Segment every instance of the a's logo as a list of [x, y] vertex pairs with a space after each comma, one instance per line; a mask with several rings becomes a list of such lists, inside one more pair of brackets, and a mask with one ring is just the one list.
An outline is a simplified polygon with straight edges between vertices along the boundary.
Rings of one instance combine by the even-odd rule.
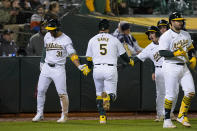
[[153, 56], [155, 61], [158, 62], [161, 57], [159, 53], [160, 52], [156, 52]]
[[47, 45], [46, 43], [46, 49], [47, 51], [52, 50], [62, 50], [63, 49], [62, 45], [52, 43], [48, 43]]
[[188, 40], [181, 40], [179, 41], [175, 43], [174, 42], [172, 49], [174, 50], [178, 50], [181, 46], [183, 48], [187, 46], [188, 42]]

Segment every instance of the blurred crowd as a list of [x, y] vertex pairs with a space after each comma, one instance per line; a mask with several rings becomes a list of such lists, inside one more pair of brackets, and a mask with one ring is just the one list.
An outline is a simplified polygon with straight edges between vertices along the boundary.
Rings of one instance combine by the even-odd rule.
[[40, 57], [43, 46], [43, 38], [46, 32], [44, 28], [44, 27], [48, 20], [53, 19], [59, 19], [60, 7], [59, 1], [39, 0], [2, 0], [0, 3], [0, 29], [1, 33], [0, 38], [0, 56], [17, 56], [36, 55]]

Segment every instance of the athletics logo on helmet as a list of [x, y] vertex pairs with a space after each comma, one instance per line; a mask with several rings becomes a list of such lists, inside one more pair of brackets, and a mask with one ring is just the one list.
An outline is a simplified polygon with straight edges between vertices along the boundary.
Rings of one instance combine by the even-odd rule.
[[185, 20], [180, 13], [176, 12], [173, 12], [169, 17], [169, 21], [171, 24], [171, 20], [176, 21], [181, 21]]
[[158, 20], [157, 25], [158, 29], [160, 26], [166, 26], [167, 28], [168, 29], [169, 29], [169, 25], [168, 21], [167, 21], [163, 19], [159, 21]]
[[161, 36], [160, 29], [159, 31], [158, 27], [154, 26], [150, 26], [149, 28], [148, 26], [148, 30], [144, 33], [148, 36], [149, 39], [149, 33], [151, 32], [155, 32], [156, 33], [156, 37], [160, 37]]
[[46, 30], [50, 30], [50, 31], [54, 30], [58, 30], [58, 29], [60, 25], [59, 21], [56, 19], [52, 19], [50, 20], [49, 20], [46, 27], [45, 28]]
[[109, 21], [106, 19], [104, 19], [100, 21], [99, 24], [99, 30], [101, 31], [105, 31], [103, 30], [109, 29]]

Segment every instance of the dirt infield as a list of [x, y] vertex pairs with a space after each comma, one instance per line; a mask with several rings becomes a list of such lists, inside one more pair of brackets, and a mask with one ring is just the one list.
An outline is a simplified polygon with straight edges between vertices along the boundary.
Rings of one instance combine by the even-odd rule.
[[[109, 120], [123, 119], [127, 120], [138, 119], [154, 119], [156, 114], [152, 112], [109, 112], [108, 111], [107, 116]], [[13, 121], [31, 121], [35, 114], [29, 113], [24, 113], [22, 114], [0, 114], [0, 122]], [[71, 112], [70, 114], [69, 112], [68, 119], [71, 120], [98, 120], [99, 116], [97, 112]], [[51, 121], [56, 120], [60, 117], [60, 113], [45, 113], [44, 116], [46, 121]], [[191, 118], [197, 118], [197, 112], [193, 112], [195, 113], [189, 113], [188, 117]], [[177, 115], [176, 113], [175, 115]]]

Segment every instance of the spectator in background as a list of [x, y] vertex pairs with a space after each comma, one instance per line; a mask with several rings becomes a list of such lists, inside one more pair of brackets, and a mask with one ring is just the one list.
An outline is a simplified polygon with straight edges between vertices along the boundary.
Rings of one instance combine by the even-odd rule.
[[31, 56], [40, 56], [42, 55], [42, 51], [44, 44], [44, 37], [47, 31], [46, 31], [45, 27], [45, 23], [42, 23], [40, 29], [40, 31], [32, 36], [30, 39], [27, 49], [28, 55]]
[[49, 0], [40, 0], [42, 6], [43, 4], [44, 8], [48, 10], [50, 2]]
[[113, 9], [113, 12], [117, 15], [126, 15], [130, 12], [129, 11], [127, 3], [127, 0], [113, 0], [113, 5], [112, 3], [113, 7], [112, 5]]
[[80, 13], [84, 14], [88, 14], [89, 13], [95, 15], [101, 15], [105, 13], [106, 14], [112, 16], [116, 16], [112, 13], [110, 5], [110, 0], [83, 0], [82, 7], [81, 5]]
[[51, 3], [50, 1], [49, 9], [47, 13], [46, 14], [44, 19], [48, 21], [52, 19], [58, 19], [58, 17], [60, 10], [59, 3], [56, 1], [52, 1]]
[[15, 24], [16, 22], [16, 16], [18, 15], [18, 11], [12, 8], [11, 4], [11, 0], [2, 0], [2, 7], [0, 7], [0, 18], [1, 16], [0, 20], [0, 24], [4, 25], [5, 24]]
[[123, 45], [126, 44], [128, 47], [133, 57], [134, 56], [135, 56], [140, 53], [143, 49], [144, 48], [141, 48], [138, 44], [137, 40], [131, 35], [130, 26], [130, 24], [126, 22], [120, 22], [118, 26], [118, 29], [115, 30], [113, 34], [114, 36], [118, 38]]
[[30, 23], [30, 20], [33, 13], [32, 14], [32, 9], [29, 1], [27, 0], [19, 0], [18, 6], [19, 4], [20, 8], [20, 11], [18, 16], [17, 17], [17, 24], [19, 24]]
[[37, 7], [37, 6], [41, 5], [41, 2], [38, 0], [30, 0], [30, 4], [32, 9], [36, 9]]
[[8, 29], [6, 30], [4, 30], [1, 38], [0, 39], [0, 56], [16, 56], [17, 54], [17, 52], [18, 48], [13, 40], [13, 34], [14, 32]]
[[37, 6], [37, 8], [35, 10], [36, 13], [31, 16], [31, 21], [30, 25], [31, 29], [32, 30], [36, 32], [38, 32], [40, 29], [40, 22], [44, 20], [44, 14], [45, 14], [44, 10], [44, 6], [41, 5]]

